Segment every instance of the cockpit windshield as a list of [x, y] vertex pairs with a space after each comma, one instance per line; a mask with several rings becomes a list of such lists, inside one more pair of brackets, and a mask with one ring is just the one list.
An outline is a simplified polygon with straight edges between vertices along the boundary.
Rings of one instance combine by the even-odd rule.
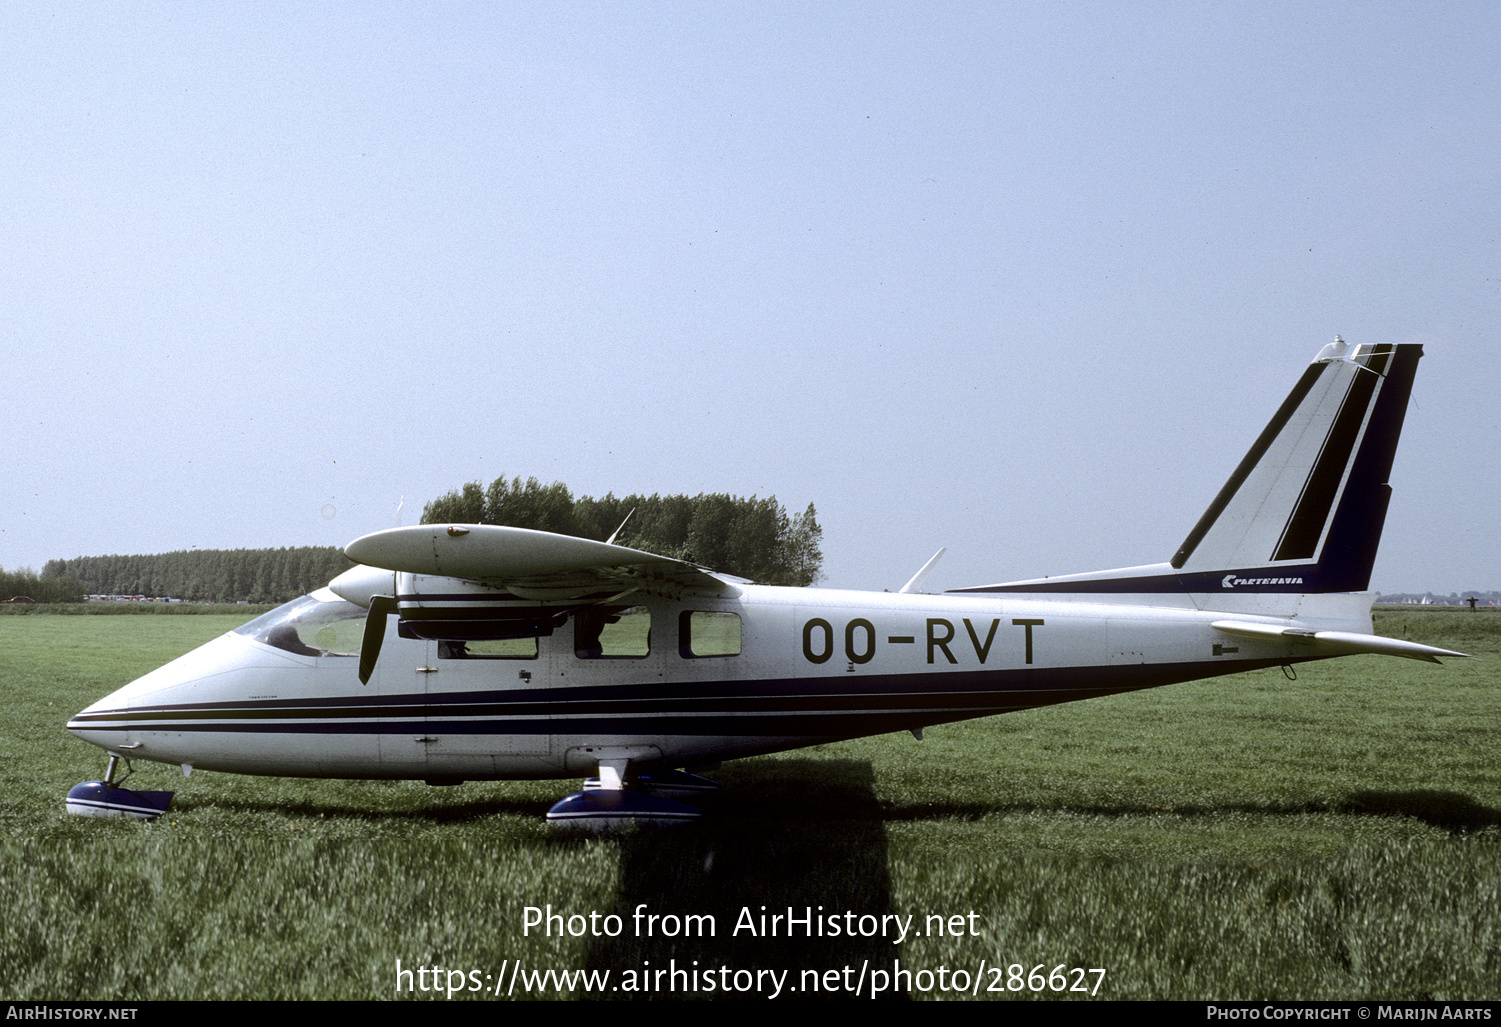
[[279, 607], [237, 628], [236, 632], [291, 653], [308, 656], [359, 656], [367, 611], [342, 599], [326, 587]]

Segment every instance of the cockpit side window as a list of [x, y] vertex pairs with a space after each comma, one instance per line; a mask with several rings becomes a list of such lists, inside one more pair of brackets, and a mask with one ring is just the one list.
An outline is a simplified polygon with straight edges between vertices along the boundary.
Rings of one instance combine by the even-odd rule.
[[341, 599], [325, 588], [279, 607], [237, 628], [236, 632], [295, 655], [310, 656], [358, 656], [362, 644], [366, 610]]

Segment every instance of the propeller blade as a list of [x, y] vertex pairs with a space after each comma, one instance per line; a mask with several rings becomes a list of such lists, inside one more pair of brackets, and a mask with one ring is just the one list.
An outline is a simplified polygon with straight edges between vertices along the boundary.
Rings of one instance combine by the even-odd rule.
[[362, 684], [367, 684], [376, 664], [384, 638], [387, 616], [396, 610], [396, 601], [394, 597], [377, 595], [371, 597], [361, 645], [359, 663], [359, 678]]

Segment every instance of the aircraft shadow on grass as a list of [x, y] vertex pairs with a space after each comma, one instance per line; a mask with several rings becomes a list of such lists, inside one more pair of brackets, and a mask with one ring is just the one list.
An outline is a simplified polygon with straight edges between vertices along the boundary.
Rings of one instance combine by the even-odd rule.
[[1431, 790], [1412, 790], [1408, 791], [1362, 791], [1353, 793], [1334, 811], [1353, 814], [1410, 817], [1455, 835], [1501, 826], [1501, 810], [1480, 804], [1471, 797], [1458, 792]]
[[1006, 802], [936, 802], [889, 807], [883, 812], [886, 822], [920, 822], [949, 819], [976, 820], [995, 816], [1046, 813], [1105, 818], [1152, 817], [1210, 818], [1222, 815], [1302, 816], [1321, 813], [1364, 816], [1409, 817], [1457, 835], [1501, 825], [1501, 811], [1481, 804], [1461, 793], [1431, 790], [1414, 790], [1398, 792], [1368, 791], [1352, 792], [1343, 802], [1291, 802], [1151, 805], [1143, 804], [1057, 804]]
[[[620, 892], [613, 910], [626, 926], [620, 937], [597, 939], [587, 953], [589, 969], [610, 971], [613, 980], [626, 971], [675, 967], [693, 972], [714, 968], [787, 970], [794, 984], [804, 969], [888, 968], [899, 951], [889, 936], [817, 937], [797, 925], [791, 938], [780, 924], [777, 937], [761, 936], [761, 914], [786, 916], [790, 906], [795, 917], [854, 914], [879, 917], [893, 912], [883, 811], [875, 795], [873, 770], [867, 761], [788, 759], [745, 764], [734, 768], [733, 781], [709, 803], [713, 812], [691, 828], [637, 830], [621, 838]], [[634, 936], [633, 916], [641, 906], [644, 914], [712, 914], [715, 926], [714, 937]], [[748, 911], [757, 930], [734, 931]]]

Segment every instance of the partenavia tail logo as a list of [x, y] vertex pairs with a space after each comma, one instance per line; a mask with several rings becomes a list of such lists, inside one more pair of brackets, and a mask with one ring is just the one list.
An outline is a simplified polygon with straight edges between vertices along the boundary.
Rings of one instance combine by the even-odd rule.
[[1238, 578], [1233, 574], [1227, 574], [1222, 580], [1222, 587], [1228, 589], [1242, 586], [1303, 585], [1303, 577], [1248, 578]]

